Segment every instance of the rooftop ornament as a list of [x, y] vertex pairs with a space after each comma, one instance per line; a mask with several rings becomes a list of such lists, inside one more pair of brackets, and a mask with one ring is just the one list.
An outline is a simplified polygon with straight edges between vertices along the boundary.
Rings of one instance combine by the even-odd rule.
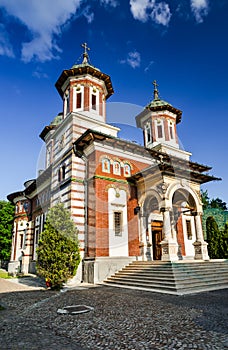
[[83, 59], [82, 65], [83, 64], [88, 64], [89, 58], [88, 51], [90, 51], [90, 49], [87, 45], [87, 43], [83, 43], [81, 46], [84, 48]]
[[159, 100], [159, 92], [157, 88], [159, 86], [156, 81], [155, 79], [152, 84], [154, 85], [154, 100]]

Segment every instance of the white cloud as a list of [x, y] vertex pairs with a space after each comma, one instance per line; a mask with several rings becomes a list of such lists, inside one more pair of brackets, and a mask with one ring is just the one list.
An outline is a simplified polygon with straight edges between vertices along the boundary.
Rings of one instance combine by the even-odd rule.
[[32, 76], [39, 79], [44, 78], [46, 78], [47, 80], [48, 76], [47, 74], [42, 72], [40, 68], [38, 67], [32, 74]]
[[154, 63], [154, 61], [150, 61], [146, 68], [145, 67], [144, 71], [146, 74], [151, 68]]
[[14, 57], [14, 54], [13, 49], [11, 45], [9, 40], [8, 33], [7, 33], [3, 24], [0, 24], [0, 55], [4, 56], [13, 57]]
[[156, 4], [153, 9], [151, 14], [151, 18], [157, 23], [166, 26], [168, 25], [171, 18], [171, 13], [169, 7], [170, 6], [166, 3], [162, 2], [157, 4]]
[[198, 23], [202, 23], [203, 21], [203, 17], [205, 17], [208, 13], [209, 9], [209, 5], [208, 0], [191, 0], [191, 9], [195, 17], [195, 18]]
[[130, 0], [130, 7], [132, 14], [134, 18], [143, 22], [145, 22], [149, 20], [149, 18], [153, 20], [155, 22], [162, 25], [167, 26], [169, 23], [171, 16], [171, 12], [168, 4], [164, 2], [162, 2], [156, 3], [156, 0]]
[[125, 64], [126, 63], [130, 65], [131, 67], [135, 69], [136, 68], [140, 66], [141, 60], [141, 56], [139, 52], [135, 51], [131, 52], [129, 52], [127, 58], [123, 60], [120, 61], [121, 64]]
[[147, 10], [153, 8], [154, 4], [155, 4], [155, 0], [130, 0], [130, 7], [132, 14], [134, 18], [143, 22], [145, 22], [147, 21], [149, 16]]
[[95, 13], [91, 12], [90, 6], [87, 6], [82, 12], [81, 14], [84, 15], [84, 16], [87, 20], [89, 24], [90, 23], [94, 20], [94, 14]]
[[116, 7], [119, 5], [118, 1], [116, 0], [100, 0], [101, 5]]
[[55, 41], [54, 36], [61, 34], [61, 28], [78, 10], [83, 0], [70, 0], [66, 1], [58, 0], [39, 0], [41, 1], [33, 0], [0, 0], [0, 7], [4, 8], [8, 14], [16, 18], [28, 28], [33, 37], [31, 41], [22, 44], [22, 60], [27, 62], [34, 58], [40, 61], [46, 61], [58, 57], [58, 52], [61, 51]]

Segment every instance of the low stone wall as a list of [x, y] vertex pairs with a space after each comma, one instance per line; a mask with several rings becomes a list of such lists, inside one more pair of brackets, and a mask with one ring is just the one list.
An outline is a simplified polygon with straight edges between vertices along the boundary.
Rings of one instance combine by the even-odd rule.
[[108, 277], [114, 274], [118, 271], [122, 269], [124, 267], [128, 265], [133, 261], [141, 259], [142, 258], [134, 257], [96, 257], [98, 258], [90, 259], [85, 259], [83, 262], [83, 281], [87, 283], [92, 283], [94, 284], [99, 283], [103, 281]]

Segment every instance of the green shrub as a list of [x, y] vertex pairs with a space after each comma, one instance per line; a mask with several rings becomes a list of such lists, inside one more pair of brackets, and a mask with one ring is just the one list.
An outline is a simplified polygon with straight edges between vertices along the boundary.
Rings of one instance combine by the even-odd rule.
[[37, 250], [37, 270], [39, 275], [50, 281], [53, 289], [59, 289], [67, 280], [75, 275], [80, 261], [80, 254], [79, 245], [77, 237], [77, 230], [68, 210], [66, 210], [62, 204], [58, 204], [49, 210], [44, 230], [41, 234]]

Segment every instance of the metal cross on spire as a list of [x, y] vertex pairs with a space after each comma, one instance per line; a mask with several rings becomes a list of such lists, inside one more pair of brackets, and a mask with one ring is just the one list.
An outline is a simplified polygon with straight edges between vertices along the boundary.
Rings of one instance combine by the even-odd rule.
[[88, 52], [90, 49], [87, 44], [86, 42], [81, 45], [84, 49], [83, 58], [83, 62], [81, 63], [85, 64], [88, 63], [88, 59], [89, 57]]
[[154, 97], [155, 101], [157, 99], [159, 99], [159, 93], [158, 89], [157, 89], [159, 85], [157, 83], [155, 79], [152, 84], [154, 85]]
[[87, 45], [86, 41], [85, 43], [84, 43], [81, 45], [84, 49], [84, 54], [88, 54], [87, 51], [88, 50], [89, 52], [90, 49]]

